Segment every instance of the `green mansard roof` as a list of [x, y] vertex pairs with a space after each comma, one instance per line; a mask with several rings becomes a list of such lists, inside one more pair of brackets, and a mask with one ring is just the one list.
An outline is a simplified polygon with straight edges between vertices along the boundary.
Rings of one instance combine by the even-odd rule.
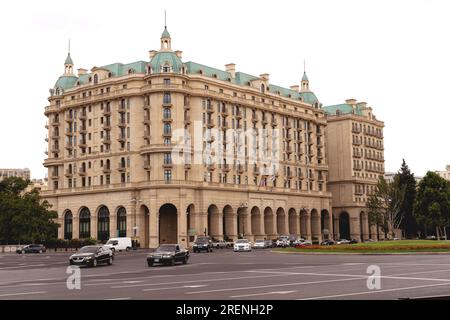
[[341, 104], [326, 106], [324, 106], [323, 109], [327, 114], [332, 115], [336, 115], [337, 113], [342, 114], [351, 114], [353, 113], [358, 115], [362, 115], [361, 105], [360, 104], [356, 104], [354, 110], [352, 105], [344, 103], [345, 104]]
[[[100, 67], [103, 69], [109, 70], [113, 77], [127, 75], [131, 69], [135, 73], [146, 74], [148, 65], [152, 67], [152, 73], [158, 73], [162, 72], [162, 67], [167, 64], [172, 67], [174, 73], [181, 73], [183, 63], [179, 57], [172, 51], [160, 51], [154, 55], [150, 62], [140, 61], [127, 64], [115, 63]], [[215, 78], [219, 80], [225, 81], [242, 86], [248, 86], [251, 81], [259, 79], [259, 77], [241, 72], [236, 72], [234, 79], [229, 72], [190, 61], [185, 63], [187, 74], [201, 74], [205, 76]], [[315, 94], [312, 91], [300, 92], [271, 84], [269, 84], [268, 91], [274, 94], [279, 94], [280, 96], [302, 101], [309, 104], [313, 105], [319, 102]], [[78, 82], [82, 85], [88, 83], [92, 73], [79, 75], [79, 77], [73, 76], [61, 76], [55, 84], [55, 88], [59, 87], [65, 90], [72, 88]], [[304, 81], [306, 73], [301, 80]]]

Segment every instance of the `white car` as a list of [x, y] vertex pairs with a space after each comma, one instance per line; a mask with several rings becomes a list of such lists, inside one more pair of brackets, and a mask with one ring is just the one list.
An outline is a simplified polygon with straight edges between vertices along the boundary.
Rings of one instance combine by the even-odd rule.
[[340, 245], [345, 244], [350, 244], [350, 240], [345, 239], [341, 239], [337, 241], [336, 244]]
[[112, 250], [113, 252], [125, 250], [126, 251], [130, 250], [132, 247], [132, 242], [130, 237], [119, 237], [117, 238], [110, 238], [104, 246]]
[[246, 239], [238, 239], [234, 244], [234, 252], [243, 251], [251, 251], [251, 243]]
[[261, 239], [257, 239], [259, 240], [256, 240], [253, 244], [252, 248], [257, 249], [263, 249], [267, 247], [266, 244], [266, 240]]

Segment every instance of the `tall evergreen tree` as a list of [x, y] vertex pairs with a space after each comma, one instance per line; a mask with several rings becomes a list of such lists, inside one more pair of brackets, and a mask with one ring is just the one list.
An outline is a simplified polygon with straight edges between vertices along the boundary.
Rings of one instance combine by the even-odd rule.
[[443, 237], [447, 238], [446, 228], [450, 225], [450, 181], [446, 180], [433, 172], [429, 171], [419, 184], [417, 195], [414, 207], [414, 214], [418, 222], [428, 228], [435, 228], [437, 237]]
[[418, 229], [417, 223], [413, 214], [413, 209], [414, 203], [416, 196], [416, 182], [413, 174], [410, 170], [404, 159], [403, 160], [401, 167], [399, 171], [396, 175], [398, 178], [399, 186], [405, 189], [405, 193], [403, 201], [400, 207], [400, 214], [402, 217], [400, 227], [403, 231], [405, 238], [411, 238], [416, 237]]

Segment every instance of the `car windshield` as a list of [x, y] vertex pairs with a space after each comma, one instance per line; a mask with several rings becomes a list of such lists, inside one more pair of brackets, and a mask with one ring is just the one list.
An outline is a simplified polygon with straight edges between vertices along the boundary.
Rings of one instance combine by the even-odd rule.
[[105, 244], [110, 245], [117, 245], [118, 243], [118, 241], [116, 240], [110, 240]]
[[254, 242], [260, 243], [264, 243], [265, 240], [257, 240]]
[[175, 247], [177, 246], [174, 245], [163, 245], [159, 247], [158, 247], [155, 252], [173, 252], [175, 251]]
[[239, 244], [240, 243], [248, 243], [248, 240], [244, 239], [239, 239], [241, 240], [238, 240], [235, 242]]
[[82, 247], [79, 251], [79, 253], [96, 253], [98, 249], [98, 247], [94, 246], [85, 246], [87, 247]]
[[206, 238], [199, 238], [195, 241], [198, 243], [207, 243], [208, 241], [208, 239]]

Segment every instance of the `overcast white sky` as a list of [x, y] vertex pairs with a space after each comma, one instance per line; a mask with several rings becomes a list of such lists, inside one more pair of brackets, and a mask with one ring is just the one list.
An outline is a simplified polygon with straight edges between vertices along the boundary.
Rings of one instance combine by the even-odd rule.
[[450, 28], [450, 0], [345, 1], [298, 1], [288, 0], [266, 1], [198, 1], [84, 1], [20, 1], [0, 1], [0, 73], [1, 106], [0, 145], [0, 167], [31, 168], [32, 178], [43, 178], [46, 172], [43, 166], [46, 134], [44, 108], [47, 104], [48, 90], [62, 73], [69, 37], [72, 43], [71, 53], [76, 69], [82, 67], [87, 69], [116, 62], [127, 63], [139, 60], [148, 60], [148, 50], [159, 48], [159, 40], [164, 24], [164, 8], [168, 16], [168, 29], [172, 37], [172, 47], [183, 51], [183, 61], [192, 61], [223, 69], [226, 63], [235, 62], [238, 70], [255, 75], [269, 73], [271, 83], [287, 87], [300, 82], [305, 57], [311, 87], [324, 105], [341, 103], [349, 97], [368, 102], [377, 117], [385, 122], [385, 149], [386, 171], [397, 171], [404, 157], [415, 175], [424, 175], [427, 170], [443, 170], [446, 164], [450, 164], [449, 132], [450, 118], [449, 92], [450, 58], [449, 32]]

